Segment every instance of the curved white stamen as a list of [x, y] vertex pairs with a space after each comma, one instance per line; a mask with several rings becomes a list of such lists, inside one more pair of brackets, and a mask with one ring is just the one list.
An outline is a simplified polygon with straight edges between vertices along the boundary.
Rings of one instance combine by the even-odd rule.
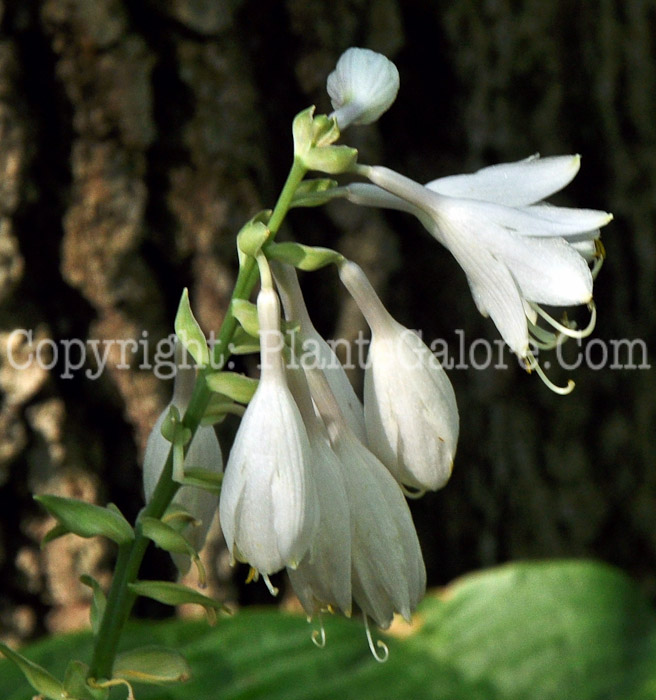
[[279, 589], [272, 584], [267, 574], [262, 574], [262, 578], [272, 596], [276, 597], [278, 595]]
[[386, 662], [389, 656], [389, 647], [381, 640], [377, 640], [375, 644], [374, 643], [371, 632], [367, 615], [365, 613], [364, 618], [364, 623], [368, 642], [370, 650], [375, 660], [380, 663]]
[[590, 320], [587, 326], [580, 330], [576, 330], [557, 321], [545, 311], [537, 304], [533, 302], [529, 302], [530, 306], [555, 329], [561, 333], [571, 338], [581, 339], [590, 335], [594, 329], [596, 322], [596, 306], [592, 300], [588, 305], [591, 315]]
[[326, 635], [322, 617], [319, 612], [319, 630], [313, 630], [311, 637], [313, 643], [317, 648], [322, 649], [325, 647], [326, 641]]
[[575, 386], [575, 382], [569, 378], [567, 386], [561, 387], [553, 383], [546, 375], [533, 354], [529, 352], [526, 357], [527, 362], [526, 369], [529, 372], [535, 370], [537, 374], [546, 386], [555, 393], [561, 395], [566, 395], [572, 392]]
[[418, 499], [423, 497], [427, 493], [426, 489], [413, 489], [402, 484], [399, 485], [406, 498], [411, 499]]
[[530, 337], [530, 343], [535, 347], [541, 350], [551, 350], [564, 342], [567, 338], [563, 334], [550, 332], [528, 321], [528, 326]]

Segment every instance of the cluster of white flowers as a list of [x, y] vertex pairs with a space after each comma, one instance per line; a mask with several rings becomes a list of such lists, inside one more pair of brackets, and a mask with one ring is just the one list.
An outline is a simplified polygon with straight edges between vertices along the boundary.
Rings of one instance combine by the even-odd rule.
[[[450, 475], [457, 442], [458, 418], [454, 394], [446, 375], [418, 337], [391, 319], [358, 265], [344, 261], [339, 274], [370, 323], [373, 337], [363, 409], [336, 357], [311, 324], [294, 269], [282, 264], [274, 266], [276, 279], [288, 320], [299, 324], [301, 337], [313, 340], [314, 359], [304, 371], [299, 363], [286, 362], [277, 294], [264, 286], [257, 299], [261, 344], [261, 374], [258, 388], [246, 411], [229, 458], [221, 494], [219, 518], [233, 559], [246, 562], [270, 585], [268, 575], [287, 567], [293, 587], [309, 615], [335, 608], [350, 616], [353, 604], [381, 628], [387, 628], [396, 612], [408, 619], [425, 590], [425, 571], [419, 544], [403, 491], [404, 485], [423, 490], [440, 488]], [[419, 409], [405, 412], [414, 400]], [[408, 400], [398, 400], [403, 390]]]
[[[261, 576], [274, 594], [269, 575], [285, 569], [302, 604], [310, 617], [324, 610], [359, 611], [381, 628], [388, 628], [396, 612], [408, 619], [424, 593], [427, 575], [406, 498], [444, 487], [451, 474], [458, 440], [459, 418], [454, 391], [441, 365], [417, 334], [393, 320], [359, 266], [341, 257], [337, 261], [340, 279], [363, 313], [372, 333], [361, 404], [332, 350], [312, 325], [294, 268], [280, 260], [260, 263], [262, 287], [257, 300], [261, 362], [260, 382], [244, 414], [227, 463], [219, 504], [221, 525], [233, 560], [249, 563], [252, 579]], [[535, 360], [534, 348], [552, 347], [568, 336], [582, 337], [591, 331], [596, 315], [592, 299], [593, 281], [603, 258], [599, 229], [613, 218], [606, 212], [550, 206], [541, 201], [566, 186], [579, 170], [579, 156], [533, 157], [519, 162], [488, 167], [473, 174], [441, 178], [424, 186], [382, 166], [349, 165], [350, 171], [372, 181], [335, 187], [330, 194], [360, 205], [394, 208], [413, 214], [437, 240], [449, 250], [465, 272], [478, 310], [493, 320], [509, 347], [554, 390], [564, 393], [572, 389], [553, 386]], [[399, 73], [388, 59], [366, 49], [349, 49], [327, 81], [338, 129], [375, 121], [394, 102], [399, 86]], [[221, 454], [211, 428], [198, 428], [185, 461], [215, 471], [221, 471]], [[152, 494], [169, 444], [160, 433], [163, 414], [147, 446], [145, 478], [147, 496]], [[589, 327], [581, 330], [570, 322], [558, 323], [541, 306], [588, 305], [593, 316]], [[304, 347], [312, 347], [315, 361], [306, 365], [290, 362], [295, 347], [284, 344], [280, 300], [286, 321], [296, 326]], [[193, 516], [206, 523], [217, 500], [195, 495], [185, 486], [177, 496]], [[172, 404], [183, 411], [185, 402], [182, 378]], [[195, 545], [201, 545], [205, 530], [200, 528]], [[541, 317], [551, 328], [538, 326]]]

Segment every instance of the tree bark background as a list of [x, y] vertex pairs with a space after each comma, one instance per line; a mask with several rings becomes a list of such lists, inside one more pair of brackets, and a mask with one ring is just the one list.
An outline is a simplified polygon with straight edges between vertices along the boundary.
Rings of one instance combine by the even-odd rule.
[[[170, 332], [181, 289], [188, 285], [193, 306], [207, 333], [219, 327], [235, 275], [234, 233], [258, 210], [272, 205], [291, 161], [291, 118], [310, 103], [329, 111], [324, 81], [342, 51], [352, 45], [372, 47], [396, 61], [401, 74], [400, 98], [376, 126], [350, 129], [344, 140], [359, 148], [362, 162], [383, 163], [421, 181], [531, 155], [582, 153], [582, 172], [558, 202], [613, 211], [616, 218], [602, 235], [608, 256], [594, 289], [600, 317], [594, 337], [604, 341], [639, 338], [651, 349], [655, 336], [656, 94], [656, 5], [646, 0], [461, 1], [401, 0], [7, 0], [0, 3], [0, 410], [0, 639], [13, 641], [85, 624], [90, 594], [77, 580], [83, 571], [108, 580], [112, 553], [99, 542], [64, 537], [40, 551], [39, 540], [51, 525], [30, 497], [42, 491], [118, 504], [129, 518], [141, 507], [140, 456], [151, 425], [168, 400], [170, 387], [144, 366]], [[413, 504], [432, 586], [467, 571], [520, 557], [595, 556], [622, 567], [656, 596], [656, 471], [653, 453], [656, 386], [653, 370], [580, 367], [572, 373], [553, 368], [555, 380], [574, 375], [578, 387], [568, 399], [554, 396], [505, 352], [506, 370], [451, 369], [461, 414], [461, 438], [453, 478], [444, 490]], [[463, 274], [449, 255], [409, 218], [336, 204], [322, 210], [292, 212], [285, 233], [303, 242], [336, 247], [365, 266], [396, 318], [430, 338], [445, 338], [457, 362], [461, 338], [468, 353], [475, 338], [497, 339], [493, 325], [477, 314]], [[364, 325], [331, 273], [303, 278], [318, 327], [329, 337], [353, 338]], [[206, 554], [214, 592], [245, 603], [263, 599], [258, 589], [241, 585], [243, 570], [231, 573], [217, 528]], [[100, 374], [92, 359], [68, 378], [62, 363], [63, 347], [74, 337], [108, 351], [108, 369]], [[14, 329], [30, 329], [52, 370], [14, 368], [31, 350]], [[154, 551], [145, 562], [151, 574], [169, 567], [166, 557]], [[230, 422], [219, 431], [226, 455], [236, 425]], [[599, 342], [587, 351], [593, 363], [603, 363], [603, 346]], [[565, 356], [574, 363], [578, 349], [570, 343]]]

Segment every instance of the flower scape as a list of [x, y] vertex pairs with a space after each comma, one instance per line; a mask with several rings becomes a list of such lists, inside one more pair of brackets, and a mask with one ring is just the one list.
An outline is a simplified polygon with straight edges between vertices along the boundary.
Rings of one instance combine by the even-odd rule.
[[[556, 386], [538, 363], [536, 351], [554, 348], [568, 338], [583, 338], [593, 331], [596, 318], [592, 285], [605, 257], [599, 231], [613, 216], [603, 211], [555, 206], [543, 201], [568, 185], [582, 164], [579, 155], [529, 158], [420, 184], [383, 166], [359, 164], [357, 150], [337, 142], [349, 126], [372, 124], [394, 103], [399, 87], [399, 70], [385, 57], [367, 49], [351, 48], [342, 55], [326, 83], [334, 112], [316, 116], [314, 106], [299, 113], [293, 121], [294, 162], [274, 209], [258, 213], [238, 234], [239, 270], [229, 310], [211, 348], [195, 319], [185, 289], [175, 322], [180, 364], [171, 401], [150, 434], [144, 462], [145, 507], [132, 528], [114, 505], [104, 508], [48, 495], [38, 499], [59, 522], [49, 539], [64, 533], [110, 537], [120, 548], [109, 595], [94, 581], [95, 643], [91, 666], [78, 666], [74, 680], [95, 697], [117, 683], [128, 683], [115, 664], [120, 633], [136, 596], [147, 596], [168, 604], [199, 603], [212, 613], [223, 605], [177, 583], [137, 580], [142, 557], [149, 541], [169, 551], [183, 574], [194, 562], [202, 584], [205, 575], [198, 555], [218, 504], [221, 527], [233, 562], [247, 563], [250, 581], [260, 578], [275, 596], [271, 575], [284, 570], [308, 616], [319, 621], [312, 638], [319, 647], [326, 643], [321, 617], [326, 612], [361, 616], [372, 655], [383, 662], [388, 648], [372, 637], [371, 624], [386, 630], [397, 613], [408, 621], [426, 591], [426, 570], [407, 500], [444, 487], [453, 471], [460, 427], [456, 396], [446, 372], [418, 334], [395, 321], [360, 267], [335, 250], [274, 240], [285, 217], [292, 208], [319, 206], [338, 198], [356, 205], [395, 209], [412, 215], [452, 255], [464, 272], [478, 310], [493, 321], [510, 350], [553, 391], [566, 395], [575, 385]], [[312, 324], [297, 274], [332, 265], [361, 312], [371, 332], [361, 403], [337, 357]], [[61, 697], [68, 687], [14, 654], [34, 688], [47, 697]], [[223, 370], [231, 353], [259, 353], [260, 371], [258, 380]], [[230, 413], [242, 419], [225, 465], [213, 426]], [[591, 317], [583, 329], [565, 317], [557, 320], [542, 307], [586, 305]], [[160, 682], [151, 657], [134, 654], [129, 671], [144, 681]], [[181, 663], [172, 649], [161, 656], [162, 674]], [[307, 178], [311, 171], [332, 177]], [[348, 177], [342, 185], [333, 176]]]

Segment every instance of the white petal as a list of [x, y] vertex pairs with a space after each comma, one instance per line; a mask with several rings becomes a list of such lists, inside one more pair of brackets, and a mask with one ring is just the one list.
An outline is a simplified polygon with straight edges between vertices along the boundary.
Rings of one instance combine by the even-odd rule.
[[522, 295], [526, 300], [551, 305], [563, 306], [587, 303], [591, 300], [593, 283], [591, 272], [585, 260], [574, 248], [561, 238], [530, 238], [499, 229], [495, 231], [493, 225], [481, 229], [484, 234], [484, 243], [490, 252], [507, 266], [518, 285]]
[[244, 415], [232, 448], [222, 486], [220, 502], [220, 518], [226, 541], [233, 556], [248, 562], [261, 573], [270, 574], [288, 565], [293, 566], [300, 562], [307, 551], [318, 522], [318, 509], [316, 493], [309, 469], [310, 446], [302, 419], [286, 386], [262, 380]]
[[528, 328], [523, 306], [523, 300], [518, 287], [506, 265], [495, 257], [477, 237], [480, 232], [480, 222], [471, 220], [467, 213], [466, 203], [461, 200], [446, 200], [448, 205], [438, 223], [427, 216], [420, 218], [423, 224], [453, 255], [466, 273], [475, 303], [482, 314], [491, 317], [504, 340], [516, 354], [524, 358], [528, 350]]
[[[522, 210], [528, 213], [552, 221], [560, 226], [560, 232], [553, 235], [562, 235], [569, 240], [578, 232], [581, 237], [595, 238], [599, 236], [599, 229], [614, 219], [612, 214], [599, 210], [583, 209], [555, 206], [543, 203], [530, 206]], [[573, 233], [569, 236], [562, 233], [565, 227], [570, 229]], [[533, 233], [530, 235], [542, 235]]]
[[[366, 442], [363, 408], [336, 354], [316, 330], [312, 323], [306, 307], [296, 272], [290, 265], [274, 263], [273, 269], [285, 311], [287, 320], [297, 322], [300, 327], [300, 343], [294, 342], [295, 359], [303, 369], [318, 369], [323, 372], [347, 422], [362, 442]], [[311, 374], [307, 380], [313, 381]]]
[[396, 611], [408, 619], [425, 591], [425, 570], [418, 540], [407, 504], [397, 484], [386, 468], [351, 434], [342, 434], [333, 445], [339, 458], [349, 497], [351, 512], [353, 573], [352, 580], [354, 601], [382, 628], [388, 627]]
[[311, 461], [319, 499], [320, 522], [309, 552], [295, 570], [288, 569], [288, 574], [295, 592], [309, 616], [328, 606], [339, 608], [347, 617], [351, 612], [351, 530], [348, 498], [338, 459], [326, 441], [313, 439]]
[[580, 166], [580, 156], [576, 155], [542, 158], [534, 157], [511, 163], [495, 165], [484, 168], [472, 174], [450, 176], [434, 180], [426, 184], [429, 189], [447, 196], [472, 199], [518, 207], [526, 206], [537, 202], [564, 188], [576, 175]]

